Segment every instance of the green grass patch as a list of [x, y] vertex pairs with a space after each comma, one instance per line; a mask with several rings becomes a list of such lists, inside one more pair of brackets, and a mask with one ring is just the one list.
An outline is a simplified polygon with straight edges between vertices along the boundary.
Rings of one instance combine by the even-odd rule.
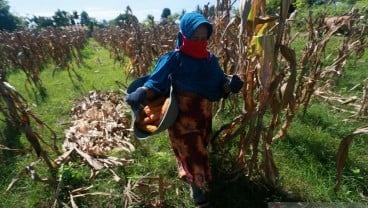
[[362, 184], [368, 184], [367, 170], [361, 161], [366, 161], [368, 155], [366, 150], [367, 142], [363, 137], [357, 137], [350, 148], [348, 161], [344, 171], [344, 181], [337, 193], [333, 192], [336, 181], [336, 155], [341, 139], [353, 131], [364, 124], [360, 122], [341, 122], [341, 115], [329, 110], [328, 106], [322, 103], [315, 103], [310, 107], [305, 115], [299, 115], [289, 131], [287, 137], [280, 141], [276, 142], [274, 146], [275, 156], [280, 172], [282, 184], [285, 189], [290, 190], [305, 200], [312, 202], [345, 202], [362, 201], [361, 195], [367, 193], [367, 185]]

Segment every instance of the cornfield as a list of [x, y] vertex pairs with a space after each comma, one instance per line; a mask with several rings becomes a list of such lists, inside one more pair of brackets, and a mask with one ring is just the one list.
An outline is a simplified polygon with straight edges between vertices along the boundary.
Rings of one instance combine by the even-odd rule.
[[[220, 164], [224, 170], [232, 173], [243, 174], [252, 179], [261, 176], [271, 185], [278, 186], [279, 172], [274, 160], [272, 148], [273, 142], [284, 138], [298, 112], [306, 112], [313, 96], [329, 100], [336, 103], [342, 100], [352, 107], [351, 117], [355, 119], [365, 119], [368, 114], [368, 86], [363, 87], [363, 96], [351, 102], [333, 93], [328, 87], [331, 79], [344, 73], [344, 65], [347, 59], [354, 56], [356, 60], [362, 57], [367, 47], [367, 23], [357, 10], [351, 11], [344, 21], [327, 24], [324, 16], [314, 17], [311, 12], [307, 19], [303, 20], [306, 26], [307, 41], [299, 57], [292, 47], [292, 43], [300, 33], [292, 33], [292, 26], [298, 21], [287, 13], [291, 0], [281, 1], [279, 15], [267, 15], [265, 1], [259, 0], [240, 0], [239, 15], [231, 15], [232, 1], [218, 0], [216, 5], [222, 5], [223, 11], [216, 6], [215, 14], [210, 16], [206, 6], [202, 12], [213, 23], [214, 29], [209, 46], [210, 51], [217, 55], [225, 73], [239, 75], [245, 83], [240, 95], [218, 103], [216, 111], [220, 113], [228, 105], [237, 116], [222, 126], [213, 139], [214, 150], [227, 161], [233, 162]], [[82, 29], [49, 29], [42, 31], [17, 31], [13, 33], [0, 32], [0, 81], [0, 109], [7, 123], [24, 133], [38, 157], [42, 157], [50, 169], [60, 168], [76, 154], [83, 158], [91, 169], [91, 181], [102, 168], [107, 168], [117, 182], [120, 179], [111, 168], [133, 162], [132, 158], [115, 158], [107, 155], [109, 151], [117, 147], [125, 150], [128, 154], [135, 149], [129, 131], [129, 117], [125, 114], [130, 110], [117, 94], [93, 93], [76, 103], [73, 109], [73, 125], [66, 134], [62, 153], [57, 147], [55, 139], [53, 144], [46, 143], [41, 134], [34, 131], [34, 124], [47, 128], [54, 135], [54, 131], [29, 110], [27, 102], [7, 80], [7, 73], [14, 68], [20, 68], [27, 76], [26, 87], [45, 92], [38, 74], [48, 62], [55, 63], [55, 70], [66, 69], [71, 73], [74, 69], [71, 63], [77, 63], [77, 68], [83, 61], [81, 52], [87, 41], [86, 31]], [[174, 24], [143, 26], [138, 23], [94, 30], [93, 37], [97, 42], [108, 49], [111, 57], [123, 67], [127, 78], [135, 78], [149, 73], [156, 59], [174, 47], [178, 26]], [[342, 139], [337, 155], [337, 172], [338, 178], [335, 189], [340, 185], [344, 163], [347, 157], [349, 146], [356, 135], [368, 133], [368, 126], [363, 126]], [[349, 32], [341, 40], [337, 54], [326, 54], [326, 48], [338, 30], [344, 29], [348, 25]], [[127, 186], [125, 207], [141, 199], [130, 190], [143, 185], [140, 181], [132, 185], [130, 180]], [[53, 185], [60, 184], [60, 179], [52, 175], [47, 179], [40, 179], [37, 173], [31, 172], [33, 177]], [[71, 191], [70, 202], [75, 207], [74, 199], [89, 188]], [[159, 182], [159, 200], [155, 206], [159, 206], [163, 199], [162, 193], [163, 183], [161, 177], [153, 178]], [[235, 153], [225, 147], [230, 143], [237, 143], [237, 149]], [[22, 174], [30, 170], [34, 163], [19, 172]], [[58, 154], [56, 159], [50, 159], [50, 152]], [[85, 136], [92, 129], [97, 129], [92, 136]], [[8, 191], [13, 186], [15, 182], [9, 185]], [[2, 145], [0, 149], [10, 149]], [[57, 198], [55, 204], [61, 203]]]

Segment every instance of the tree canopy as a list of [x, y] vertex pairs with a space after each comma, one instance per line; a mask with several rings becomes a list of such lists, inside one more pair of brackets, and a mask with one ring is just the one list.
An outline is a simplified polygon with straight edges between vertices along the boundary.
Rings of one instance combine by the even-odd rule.
[[38, 16], [33, 16], [32, 18], [28, 19], [28, 24], [33, 25], [35, 25], [36, 28], [44, 28], [53, 26], [54, 22], [52, 18], [48, 17]]
[[68, 13], [66, 11], [58, 10], [57, 10], [53, 16], [54, 17], [52, 17], [56, 26], [69, 26], [71, 22], [70, 21]]
[[81, 25], [89, 26], [89, 24], [93, 24], [93, 23], [89, 17], [87, 12], [83, 11], [79, 15], [77, 11], [73, 11], [71, 14], [65, 11], [59, 10], [57, 10], [52, 17], [36, 16], [31, 17], [33, 18], [27, 18], [26, 17], [28, 26], [33, 27], [40, 28], [44, 28], [52, 26], [59, 27], [65, 26], [74, 25], [78, 24], [77, 19]]
[[7, 1], [3, 0], [0, 0], [0, 30], [7, 30], [12, 31], [16, 29], [17, 25], [18, 25], [21, 23], [20, 19], [9, 12], [10, 6], [9, 6]]
[[112, 21], [113, 23], [113, 25], [128, 24], [128, 25], [130, 24], [134, 24], [139, 22], [136, 16], [133, 15], [129, 13], [123, 13], [125, 14], [120, 14]]
[[83, 11], [82, 11], [80, 15], [80, 24], [83, 25], [89, 25], [91, 22], [90, 18], [87, 12]]
[[171, 10], [168, 8], [164, 8], [161, 15], [161, 18], [169, 18], [167, 17], [171, 15]]

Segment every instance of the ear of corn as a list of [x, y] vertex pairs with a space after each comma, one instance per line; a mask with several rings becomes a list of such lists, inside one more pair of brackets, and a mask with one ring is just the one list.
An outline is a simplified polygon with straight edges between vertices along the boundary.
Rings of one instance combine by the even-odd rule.
[[142, 130], [147, 132], [152, 133], [157, 130], [157, 126], [158, 127], [166, 112], [169, 106], [170, 100], [170, 98], [166, 97], [160, 97], [148, 102], [148, 103], [141, 111], [138, 115], [136, 119], [136, 123], [138, 127]]

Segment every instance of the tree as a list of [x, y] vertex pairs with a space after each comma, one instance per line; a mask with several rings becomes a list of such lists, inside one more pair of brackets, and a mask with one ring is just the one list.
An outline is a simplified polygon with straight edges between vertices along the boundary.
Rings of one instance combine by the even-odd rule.
[[167, 17], [171, 15], [171, 10], [168, 8], [164, 8], [161, 15], [161, 18], [169, 18]]
[[53, 17], [52, 17], [56, 26], [60, 27], [63, 26], [69, 26], [70, 24], [70, 18], [68, 12], [64, 11], [62, 11], [58, 9], [55, 13]]
[[76, 20], [80, 19], [79, 18], [78, 12], [77, 11], [73, 11], [72, 15], [70, 15], [70, 21], [72, 25], [76, 25]]
[[112, 24], [114, 25], [129, 24], [127, 25], [134, 24], [135, 24], [139, 22], [136, 16], [133, 15], [129, 13], [124, 13], [126, 14], [120, 14], [113, 20]]
[[208, 16], [215, 16], [215, 7], [216, 6], [212, 5], [208, 8]]
[[83, 11], [82, 11], [80, 15], [80, 24], [83, 25], [89, 25], [91, 21], [87, 12]]
[[74, 19], [79, 19], [79, 16], [77, 11], [73, 11], [72, 15]]
[[8, 1], [2, 0], [0, 0], [0, 30], [7, 30], [11, 31], [15, 30], [18, 24], [20, 24], [20, 19], [9, 12], [10, 7], [7, 2]]
[[102, 22], [99, 22], [97, 26], [100, 28], [107, 28], [109, 26], [109, 22], [108, 24], [107, 20], [103, 19], [105, 20], [102, 20]]
[[161, 15], [160, 24], [167, 24], [168, 22], [168, 18], [171, 14], [171, 10], [168, 8], [164, 8]]
[[44, 28], [53, 26], [54, 24], [53, 19], [49, 17], [37, 16], [39, 17], [34, 16], [28, 20], [28, 24], [31, 25], [36, 25], [36, 28], [41, 29], [39, 28]]
[[144, 22], [145, 25], [146, 23], [146, 25], [151, 27], [154, 26], [154, 16], [150, 14], [149, 14]]

